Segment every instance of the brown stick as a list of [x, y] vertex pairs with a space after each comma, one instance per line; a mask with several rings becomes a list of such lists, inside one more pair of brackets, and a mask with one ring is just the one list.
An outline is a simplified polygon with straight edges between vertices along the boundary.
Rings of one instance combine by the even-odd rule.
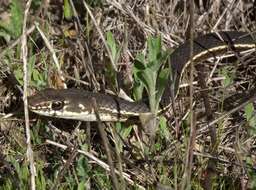
[[191, 173], [193, 165], [193, 152], [195, 141], [196, 133], [194, 112], [193, 109], [193, 95], [194, 91], [193, 86], [194, 75], [193, 77], [194, 71], [193, 56], [194, 52], [193, 48], [194, 40], [194, 33], [193, 35], [194, 29], [194, 1], [192, 0], [189, 1], [190, 5], [189, 7], [190, 13], [190, 57], [191, 61], [190, 66], [190, 89], [189, 87], [190, 95], [190, 130], [189, 143], [188, 143], [186, 159], [185, 168], [183, 175], [182, 189], [190, 189], [191, 187]]
[[107, 156], [107, 160], [110, 168], [110, 174], [113, 185], [113, 187], [115, 190], [119, 190], [119, 185], [117, 177], [115, 173], [115, 169], [112, 158], [109, 146], [109, 143], [105, 129], [105, 127], [100, 119], [99, 114], [97, 107], [97, 103], [95, 99], [96, 98], [92, 98], [93, 106], [94, 106], [95, 114], [97, 118], [97, 126], [101, 136], [105, 150]]
[[[217, 162], [216, 159], [211, 159], [210, 157], [206, 170], [206, 175], [203, 184], [205, 189], [209, 190], [212, 189], [212, 183], [213, 179], [216, 174], [216, 166]], [[213, 115], [211, 107], [209, 100], [209, 96], [207, 92], [208, 91], [203, 90], [201, 93], [203, 99], [207, 121], [208, 123], [213, 120]], [[214, 125], [210, 125], [212, 126], [209, 126], [211, 141], [211, 146], [210, 150], [211, 154], [215, 157], [217, 157], [217, 144], [216, 129]], [[196, 66], [198, 73], [198, 79], [199, 85], [202, 89], [206, 89], [207, 87], [205, 80], [206, 76], [204, 71], [205, 71], [204, 67], [202, 65], [198, 65]]]

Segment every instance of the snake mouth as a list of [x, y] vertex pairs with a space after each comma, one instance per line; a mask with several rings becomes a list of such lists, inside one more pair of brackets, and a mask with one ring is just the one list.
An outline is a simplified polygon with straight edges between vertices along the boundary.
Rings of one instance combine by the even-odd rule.
[[44, 105], [46, 104], [42, 105], [36, 105], [28, 104], [28, 108], [32, 111], [44, 110], [45, 111], [51, 110], [49, 105]]

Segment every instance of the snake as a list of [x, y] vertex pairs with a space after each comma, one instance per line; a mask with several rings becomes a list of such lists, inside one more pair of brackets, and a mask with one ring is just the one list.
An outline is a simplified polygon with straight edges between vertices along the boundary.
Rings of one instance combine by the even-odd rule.
[[[99, 119], [106, 122], [117, 121], [125, 121], [132, 117], [138, 117], [142, 114], [146, 114], [150, 113], [150, 109], [148, 105], [141, 101], [134, 102], [123, 99], [114, 95], [92, 92], [80, 89], [71, 88], [69, 89], [60, 89], [46, 88], [28, 97], [28, 106], [31, 111], [43, 116], [84, 121], [96, 121]], [[255, 48], [256, 44], [252, 35], [246, 32], [234, 31], [219, 31], [221, 32], [210, 33], [199, 36], [193, 40], [193, 56], [191, 56], [189, 39], [175, 49], [171, 54], [169, 59], [171, 68], [171, 73], [169, 78], [161, 100], [161, 103], [164, 109], [172, 104], [170, 96], [173, 95], [174, 99], [178, 96], [180, 83], [186, 69], [191, 62], [196, 63], [204, 61], [210, 58], [219, 56], [230, 51], [235, 52], [239, 52], [250, 49]], [[169, 88], [172, 84], [173, 88]]]

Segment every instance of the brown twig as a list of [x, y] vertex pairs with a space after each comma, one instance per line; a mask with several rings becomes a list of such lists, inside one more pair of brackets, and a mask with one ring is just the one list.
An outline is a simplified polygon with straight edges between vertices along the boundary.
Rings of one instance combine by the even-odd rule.
[[[204, 188], [209, 190], [212, 189], [213, 183], [213, 179], [216, 174], [216, 159], [212, 159], [210, 158], [207, 166], [205, 179], [204, 180]], [[213, 113], [211, 107], [211, 105], [209, 99], [209, 94], [206, 92], [208, 91], [203, 90], [201, 93], [204, 104], [207, 122], [210, 122], [213, 118]], [[214, 157], [217, 157], [217, 141], [216, 128], [213, 124], [212, 126], [209, 126], [211, 141], [211, 146], [210, 151]], [[203, 66], [201, 65], [197, 65], [196, 68], [198, 72], [198, 80], [199, 86], [203, 89], [207, 89], [207, 87], [205, 79], [206, 79], [205, 70]]]
[[194, 91], [193, 86], [194, 75], [193, 77], [194, 71], [193, 55], [194, 53], [193, 47], [194, 43], [194, 2], [195, 1], [191, 0], [189, 1], [190, 7], [189, 5], [190, 17], [190, 60], [191, 58], [190, 65], [190, 89], [189, 87], [190, 95], [190, 132], [189, 143], [188, 143], [186, 159], [185, 168], [183, 176], [183, 181], [181, 190], [182, 189], [190, 189], [191, 187], [191, 174], [193, 163], [193, 152], [195, 141], [196, 133], [194, 112], [193, 103], [193, 95]]
[[109, 143], [105, 129], [105, 127], [102, 122], [100, 118], [99, 113], [97, 107], [97, 103], [95, 99], [96, 98], [92, 98], [92, 100], [96, 117], [97, 117], [97, 126], [101, 136], [105, 150], [107, 157], [108, 162], [110, 169], [110, 175], [112, 180], [113, 186], [114, 189], [117, 190], [120, 188], [117, 177], [115, 173], [115, 168], [113, 162], [112, 157], [109, 146]]

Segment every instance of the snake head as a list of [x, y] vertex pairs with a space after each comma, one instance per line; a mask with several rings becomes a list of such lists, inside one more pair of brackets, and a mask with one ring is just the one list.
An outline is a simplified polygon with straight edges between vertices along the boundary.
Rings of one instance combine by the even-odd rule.
[[58, 111], [62, 111], [67, 103], [63, 97], [54, 89], [49, 88], [38, 92], [35, 94], [29, 97], [28, 96], [28, 101], [29, 109], [34, 112], [42, 115], [49, 116], [54, 116], [55, 112]]
[[[95, 121], [97, 120], [94, 109], [93, 102], [94, 97], [98, 103], [99, 109], [99, 113], [102, 113], [100, 109], [102, 105], [106, 105], [106, 102], [113, 106], [113, 99], [108, 96], [102, 95], [98, 95], [94, 93], [86, 91], [79, 89], [44, 89], [29, 97], [28, 98], [28, 104], [31, 111], [36, 113], [40, 115], [59, 118], [79, 120], [88, 121]], [[118, 120], [113, 115], [111, 111], [104, 111], [103, 117], [100, 118], [105, 121], [111, 121], [114, 119]], [[110, 107], [109, 110], [113, 110]]]

